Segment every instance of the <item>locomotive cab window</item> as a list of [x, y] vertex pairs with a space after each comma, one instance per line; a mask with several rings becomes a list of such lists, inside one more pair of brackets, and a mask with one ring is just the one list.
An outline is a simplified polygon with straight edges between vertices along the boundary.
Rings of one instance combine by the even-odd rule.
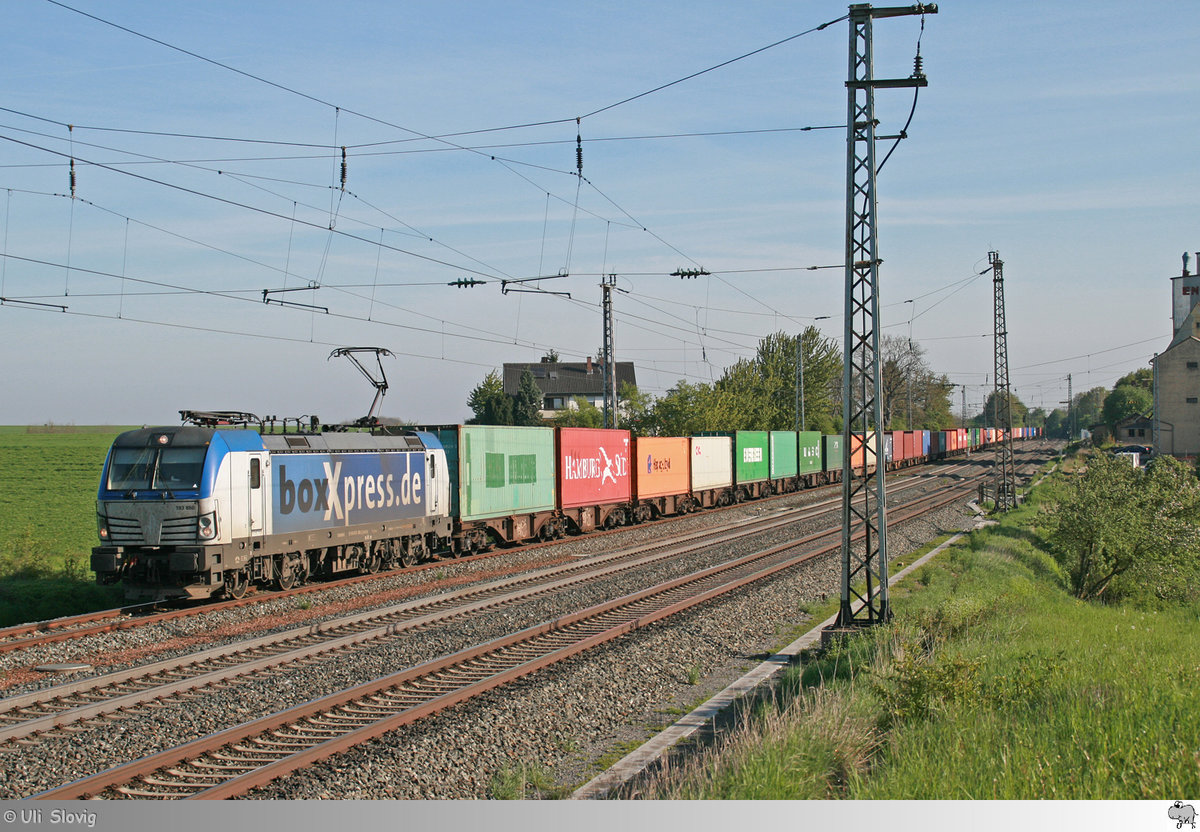
[[115, 448], [112, 455], [107, 486], [111, 490], [186, 490], [199, 488], [206, 451], [205, 447], [182, 447], [178, 448]]
[[250, 489], [258, 489], [261, 485], [261, 459], [252, 457], [250, 467]]

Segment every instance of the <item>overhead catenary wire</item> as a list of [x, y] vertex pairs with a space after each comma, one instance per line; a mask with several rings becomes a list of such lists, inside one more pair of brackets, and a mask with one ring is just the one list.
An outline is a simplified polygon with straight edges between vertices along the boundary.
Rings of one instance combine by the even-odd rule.
[[[761, 49], [750, 52], [745, 55], [739, 57], [722, 63], [708, 69], [700, 72], [694, 73], [685, 77], [669, 83], [670, 84], [665, 84], [652, 90], [648, 90], [644, 93], [640, 93], [637, 95], [611, 105], [600, 110], [593, 111], [590, 115], [594, 115], [598, 113], [616, 106], [619, 106], [624, 103], [638, 99], [657, 91], [674, 85], [695, 77], [704, 73], [728, 64], [733, 62], [733, 60], [739, 60], [743, 57], [747, 57], [751, 55], [756, 54], [766, 49], [794, 39], [796, 37], [800, 37], [797, 35], [777, 42]], [[639, 227], [641, 231], [647, 232], [653, 236], [661, 243], [665, 245], [669, 248], [682, 256], [686, 256], [677, 248], [676, 248], [669, 243], [661, 236], [656, 233], [651, 231], [648, 227], [641, 225], [641, 223], [637, 223], [637, 227]], [[742, 289], [731, 285], [731, 289], [732, 288], [754, 301], [756, 304], [760, 304], [767, 308], [770, 306], [760, 299], [755, 297], [751, 294]], [[537, 123], [530, 123], [530, 125], [514, 125], [508, 128], [503, 129], [514, 129], [519, 126], [529, 126], [535, 124], [544, 124], [555, 123], [553, 122], [541, 122]], [[358, 241], [364, 242], [373, 243], [373, 241], [369, 241], [362, 238], [356, 235], [349, 235]], [[578, 133], [576, 139], [577, 148], [581, 150], [582, 148], [582, 141]], [[390, 285], [388, 284], [380, 284], [377, 279], [373, 285], [372, 283], [372, 293], [378, 286], [385, 285]], [[382, 252], [382, 248], [377, 246], [376, 251], [377, 260], [381, 256]], [[823, 24], [823, 25], [814, 29], [809, 31], [817, 31], [824, 28], [830, 24]], [[241, 73], [249, 77], [253, 77], [257, 80], [266, 80], [264, 79], [258, 79], [257, 76], [254, 76], [247, 73]], [[71, 8], [62, 3], [56, 2], [53, 4], [67, 8]], [[601, 194], [605, 199], [609, 199], [609, 202], [615, 206], [617, 204], [614, 202], [605, 195]], [[632, 215], [622, 209], [621, 209], [624, 214], [632, 220]], [[331, 218], [330, 225], [332, 226], [334, 223], [334, 215], [331, 210]], [[325, 102], [321, 101], [320, 103], [326, 104], [328, 106], [334, 106], [336, 109], [336, 106], [329, 102]], [[345, 185], [344, 179], [341, 183], [341, 189], [344, 189]], [[312, 100], [317, 101], [321, 100], [314, 97], [308, 96]], [[437, 261], [435, 257], [435, 262], [440, 262], [445, 265], [449, 265], [444, 261]], [[466, 131], [462, 134], [464, 135], [469, 132], [483, 132], [481, 131]], [[696, 262], [693, 258], [688, 257], [689, 262]], [[293, 215], [295, 211], [295, 202], [293, 199]], [[582, 181], [582, 171], [580, 167], [579, 173]], [[274, 85], [279, 86], [282, 90], [287, 88], [280, 85]], [[286, 281], [287, 270], [286, 267], [284, 271]], [[476, 271], [473, 273], [479, 274], [483, 274], [483, 272]], [[570, 257], [568, 254], [568, 264], [570, 264]], [[225, 66], [218, 62], [214, 62], [218, 65]], [[577, 182], [577, 191], [580, 184], [580, 182]], [[719, 332], [722, 330], [711, 330], [714, 332]], [[544, 168], [547, 170], [554, 170], [551, 168]], [[576, 207], [578, 207], [578, 197], [576, 203]], [[420, 139], [411, 139], [413, 142]], [[839, 20], [845, 20], [844, 16], [843, 18], [839, 18]], [[445, 148], [448, 150], [451, 150], [455, 148]], [[727, 131], [730, 132], [741, 132], [739, 131]], [[314, 225], [311, 227], [315, 228], [318, 227]], [[273, 214], [276, 216], [282, 216], [277, 214]], [[380, 236], [382, 243], [382, 233]], [[87, 15], [90, 17], [94, 17], [95, 16]], [[830, 21], [832, 23], [838, 21]], [[338, 198], [340, 203], [340, 195]], [[563, 172], [561, 171], [553, 171], [556, 172]], [[399, 249], [392, 249], [395, 250], [403, 250]], [[412, 253], [410, 252], [403, 252], [406, 253]], [[350, 193], [348, 190], [346, 193]], [[792, 320], [796, 320], [794, 317]], [[123, 27], [117, 27], [120, 28], [125, 28]], [[406, 128], [400, 128], [403, 129], [408, 129]], [[427, 137], [421, 137], [424, 138], [429, 138]], [[113, 166], [116, 167], [115, 163]], [[591, 185], [590, 181], [588, 184]], [[294, 224], [292, 227], [295, 228]], [[599, 192], [599, 189], [596, 190]], [[598, 141], [599, 139], [595, 139]], [[573, 234], [572, 239], [573, 241]]]

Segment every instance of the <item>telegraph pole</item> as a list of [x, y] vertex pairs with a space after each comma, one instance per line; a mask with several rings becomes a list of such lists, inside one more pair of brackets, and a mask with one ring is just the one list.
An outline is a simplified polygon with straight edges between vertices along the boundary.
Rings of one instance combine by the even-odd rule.
[[[889, 621], [886, 516], [879, 337], [879, 257], [876, 233], [876, 125], [874, 93], [877, 88], [916, 88], [928, 85], [918, 63], [909, 79], [878, 80], [873, 77], [872, 23], [874, 19], [937, 12], [936, 5], [873, 9], [869, 4], [850, 5], [849, 23], [845, 278], [845, 317], [843, 392], [843, 478], [840, 611], [833, 631], [843, 631]], [[862, 471], [853, 468], [856, 446], [862, 450]], [[853, 542], [861, 531], [863, 542]], [[870, 469], [872, 453], [876, 466]]]
[[610, 274], [603, 279], [601, 286], [603, 293], [603, 320], [604, 424], [605, 428], [615, 428], [617, 420], [616, 378], [613, 317], [612, 292], [616, 284], [616, 274]]
[[1014, 455], [1012, 441], [1012, 424], [1003, 279], [1003, 262], [995, 250], [987, 255], [993, 272], [994, 294], [994, 329], [995, 363], [994, 396], [996, 419], [996, 428], [1003, 432], [995, 450], [996, 488], [995, 510], [1006, 511], [1016, 507], [1016, 493]]

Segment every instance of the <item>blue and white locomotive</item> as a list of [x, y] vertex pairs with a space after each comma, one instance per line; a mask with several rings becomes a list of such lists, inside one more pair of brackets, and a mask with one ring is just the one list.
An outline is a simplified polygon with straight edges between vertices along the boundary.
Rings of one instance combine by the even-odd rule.
[[361, 432], [263, 433], [249, 429], [183, 426], [146, 428], [122, 433], [114, 442], [104, 465], [97, 501], [98, 529], [102, 545], [93, 549], [91, 565], [101, 583], [124, 582], [129, 599], [208, 598], [217, 594], [241, 598], [252, 584], [272, 584], [285, 589], [319, 575], [350, 571], [372, 572], [415, 562], [426, 554], [451, 549], [450, 474], [442, 445], [432, 433], [404, 431], [393, 435]]

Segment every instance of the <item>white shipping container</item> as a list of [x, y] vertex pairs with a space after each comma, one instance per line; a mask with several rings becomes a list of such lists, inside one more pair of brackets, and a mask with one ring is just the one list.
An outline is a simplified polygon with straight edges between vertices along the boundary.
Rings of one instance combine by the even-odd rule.
[[694, 491], [698, 491], [732, 486], [733, 481], [732, 458], [733, 438], [726, 436], [691, 437], [691, 486]]

